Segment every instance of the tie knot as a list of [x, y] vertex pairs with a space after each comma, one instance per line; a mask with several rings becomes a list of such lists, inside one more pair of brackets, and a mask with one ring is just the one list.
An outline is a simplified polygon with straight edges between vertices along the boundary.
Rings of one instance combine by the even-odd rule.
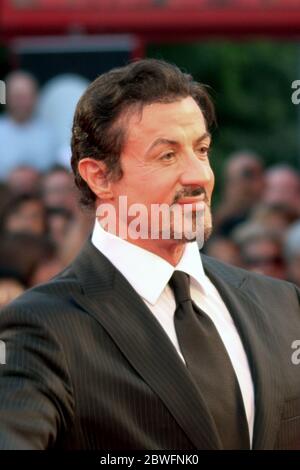
[[191, 300], [189, 278], [188, 274], [178, 270], [173, 272], [173, 274], [169, 282], [170, 286], [173, 290], [176, 302], [177, 305], [185, 301]]

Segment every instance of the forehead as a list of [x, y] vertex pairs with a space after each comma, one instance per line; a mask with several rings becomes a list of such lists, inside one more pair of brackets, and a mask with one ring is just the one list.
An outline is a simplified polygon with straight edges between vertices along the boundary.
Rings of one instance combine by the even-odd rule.
[[15, 77], [10, 80], [7, 87], [9, 92], [13, 93], [26, 92], [34, 93], [36, 90], [34, 82], [28, 78], [27, 77], [19, 76], [20, 77]]
[[132, 114], [127, 122], [127, 145], [133, 143], [137, 143], [141, 141], [150, 141], [158, 137], [178, 138], [196, 134], [203, 134], [206, 130], [206, 126], [203, 114], [198, 105], [192, 97], [188, 97], [171, 103], [155, 103], [144, 106], [141, 112], [137, 111]]
[[256, 160], [246, 155], [239, 157], [235, 160], [231, 161], [229, 165], [228, 166], [228, 170], [233, 174], [240, 171], [245, 169], [262, 170], [262, 167], [260, 163]]
[[267, 174], [267, 182], [273, 184], [282, 184], [293, 185], [297, 186], [300, 185], [300, 181], [296, 174], [293, 173], [288, 171], [280, 171], [276, 172]]

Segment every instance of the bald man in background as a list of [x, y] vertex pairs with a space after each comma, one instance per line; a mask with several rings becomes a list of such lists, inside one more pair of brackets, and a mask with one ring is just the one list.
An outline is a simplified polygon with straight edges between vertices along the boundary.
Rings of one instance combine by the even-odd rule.
[[26, 72], [20, 71], [16, 71], [9, 74], [6, 80], [7, 99], [6, 112], [0, 119], [1, 164], [0, 171], [0, 179], [3, 180], [7, 178], [11, 171], [20, 166], [29, 166], [41, 171], [46, 170], [55, 163], [57, 149], [56, 151], [55, 137], [50, 127], [44, 122], [36, 116], [36, 108], [38, 96], [38, 86], [35, 78]]

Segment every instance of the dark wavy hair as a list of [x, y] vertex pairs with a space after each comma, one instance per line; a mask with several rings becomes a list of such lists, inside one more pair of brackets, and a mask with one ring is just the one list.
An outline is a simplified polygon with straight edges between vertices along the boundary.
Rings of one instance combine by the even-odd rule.
[[193, 97], [198, 104], [204, 116], [208, 130], [215, 122], [215, 115], [214, 106], [205, 85], [195, 82], [191, 76], [183, 72], [176, 66], [161, 60], [151, 59], [142, 59], [121, 68], [114, 69], [100, 76], [93, 82], [89, 86], [77, 104], [73, 122], [71, 146], [72, 150], [71, 164], [75, 177], [75, 182], [81, 193], [81, 204], [92, 207], [96, 197], [87, 184], [81, 177], [78, 170], [78, 164], [81, 159], [88, 157], [104, 161], [107, 169], [107, 176], [114, 180], [122, 178], [122, 170], [120, 162], [120, 157], [126, 138], [126, 120], [122, 118], [132, 111], [140, 110], [146, 105], [157, 102], [170, 103], [189, 96]]

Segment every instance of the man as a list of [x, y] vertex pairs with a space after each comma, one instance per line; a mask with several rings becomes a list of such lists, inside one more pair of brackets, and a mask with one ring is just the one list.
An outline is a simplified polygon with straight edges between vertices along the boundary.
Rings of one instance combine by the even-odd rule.
[[235, 227], [248, 218], [251, 211], [261, 199], [264, 186], [264, 168], [260, 157], [251, 151], [246, 150], [233, 153], [228, 158], [224, 166], [223, 183], [223, 193], [221, 199], [221, 203], [215, 213], [214, 221], [215, 231], [226, 236], [232, 232]]
[[300, 177], [299, 172], [292, 167], [286, 164], [276, 164], [278, 165], [271, 166], [266, 173], [266, 185], [263, 196], [263, 201], [267, 204], [272, 205], [279, 204], [292, 210], [300, 217]]
[[35, 79], [28, 73], [21, 71], [16, 71], [9, 74], [6, 80], [7, 96], [7, 114], [0, 118], [0, 138], [2, 151], [1, 156], [0, 179], [4, 180], [9, 177], [10, 173], [20, 166], [30, 166], [39, 171], [44, 171], [54, 164], [56, 159], [57, 147], [54, 134], [48, 125], [36, 116], [36, 106], [38, 95], [38, 87]]
[[268, 276], [279, 279], [287, 279], [286, 264], [283, 256], [282, 235], [277, 231], [255, 222], [249, 222], [242, 224], [236, 228], [233, 235], [234, 240], [239, 248], [243, 265], [248, 270]]
[[[162, 61], [142, 60], [101, 76], [91, 84], [78, 103], [74, 119], [72, 143], [72, 166], [85, 203], [94, 205], [98, 215], [92, 235], [75, 261], [55, 279], [28, 292], [2, 311], [0, 318], [0, 338], [6, 346], [6, 364], [0, 367], [0, 447], [4, 449], [185, 449], [267, 449], [300, 447], [300, 376], [295, 343], [300, 337], [299, 293], [293, 285], [247, 272], [199, 255], [197, 244], [202, 227], [197, 216], [204, 211], [204, 232], [207, 239], [211, 230], [210, 203], [214, 180], [209, 160], [210, 128], [213, 121], [213, 107], [205, 89], [175, 67]], [[185, 230], [172, 211], [169, 226], [169, 237], [165, 237], [167, 222], [160, 217], [157, 228], [149, 214], [155, 204], [176, 207], [189, 228]], [[141, 227], [133, 229], [136, 204], [144, 208], [138, 223], [147, 227], [139, 238], [135, 236]], [[107, 210], [112, 207], [117, 217], [115, 227], [101, 210], [104, 204]], [[121, 211], [119, 202], [126, 196], [128, 212]]]
[[76, 189], [72, 175], [72, 173], [66, 168], [60, 165], [56, 165], [52, 167], [42, 176], [40, 184], [40, 190], [42, 198], [46, 207], [50, 209], [55, 208], [63, 208], [69, 211], [74, 215], [78, 213], [80, 208], [76, 199]]

